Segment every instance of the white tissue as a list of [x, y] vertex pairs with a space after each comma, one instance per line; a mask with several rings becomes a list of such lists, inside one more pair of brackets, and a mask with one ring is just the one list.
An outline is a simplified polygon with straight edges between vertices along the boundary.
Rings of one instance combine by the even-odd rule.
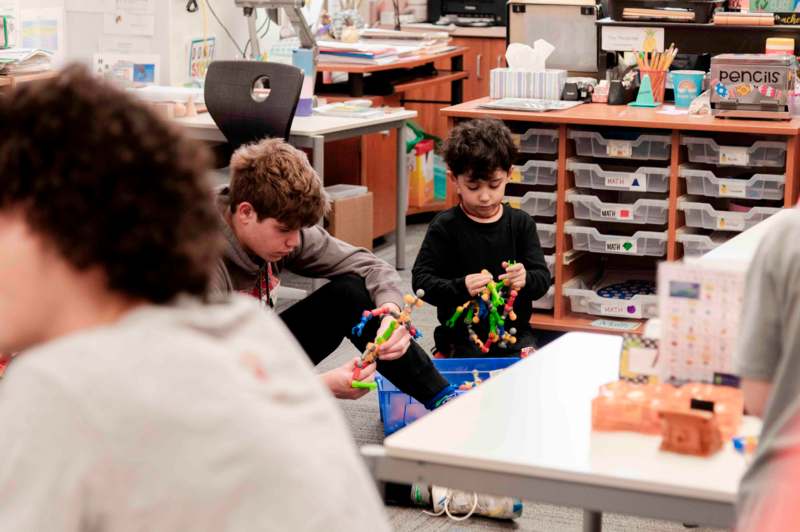
[[533, 48], [527, 45], [519, 43], [512, 43], [507, 47], [506, 56], [507, 63], [511, 69], [537, 72], [541, 72], [545, 70], [546, 62], [547, 58], [551, 55], [555, 47], [543, 39], [538, 39], [534, 44]]

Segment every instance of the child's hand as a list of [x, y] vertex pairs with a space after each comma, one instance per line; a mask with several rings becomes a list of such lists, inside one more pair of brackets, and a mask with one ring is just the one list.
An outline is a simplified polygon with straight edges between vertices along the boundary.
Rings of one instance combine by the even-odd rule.
[[[339, 367], [321, 374], [320, 376], [322, 380], [334, 396], [340, 399], [358, 399], [370, 391], [367, 389], [358, 389], [352, 388], [351, 384], [355, 365], [361, 358], [356, 357]], [[358, 380], [365, 382], [374, 380], [374, 374], [376, 370], [376, 364], [370, 364], [360, 370], [360, 376]]]
[[476, 274], [470, 274], [465, 277], [465, 284], [470, 296], [476, 296], [483, 290], [492, 279], [492, 275], [484, 270], [483, 272]]
[[515, 290], [520, 290], [525, 286], [526, 280], [526, 271], [524, 265], [521, 263], [515, 263], [510, 265], [504, 262], [503, 265], [506, 269], [506, 273], [499, 276], [499, 279], [506, 280], [506, 284]]
[[[406, 352], [410, 344], [411, 337], [406, 327], [398, 326], [390, 337], [379, 346], [378, 358], [382, 360], [393, 360], [402, 357]], [[390, 316], [385, 316], [382, 321], [377, 333], [378, 337], [382, 335], [394, 318]]]

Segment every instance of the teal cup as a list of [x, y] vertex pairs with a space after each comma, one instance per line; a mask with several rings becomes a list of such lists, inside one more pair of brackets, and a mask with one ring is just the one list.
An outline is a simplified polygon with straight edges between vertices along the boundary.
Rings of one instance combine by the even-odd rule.
[[671, 72], [676, 107], [684, 108], [688, 108], [693, 100], [702, 93], [703, 80], [705, 75], [705, 71], [689, 70], [676, 70]]

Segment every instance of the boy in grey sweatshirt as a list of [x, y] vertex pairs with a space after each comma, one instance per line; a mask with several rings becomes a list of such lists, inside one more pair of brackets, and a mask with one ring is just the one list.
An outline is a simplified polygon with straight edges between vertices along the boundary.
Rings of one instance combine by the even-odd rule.
[[99, 81], [84, 67], [72, 66], [45, 84], [25, 84], [0, 103], [0, 181], [0, 352], [16, 352], [0, 382], [0, 494], [0, 531], [199, 532], [389, 530], [381, 502], [336, 407], [293, 338], [272, 313], [262, 312], [251, 298], [236, 296], [212, 305], [202, 300], [222, 245], [210, 189], [203, 180], [208, 156], [202, 147], [186, 139], [132, 97]]
[[[258, 298], [266, 306], [272, 306], [272, 296], [280, 281], [280, 274], [284, 269], [308, 277], [329, 279], [328, 283], [282, 313], [281, 318], [315, 364], [325, 359], [347, 337], [360, 351], [388, 326], [390, 318], [381, 321], [371, 320], [360, 336], [352, 334], [353, 326], [359, 322], [362, 312], [378, 307], [392, 308], [399, 311], [403, 304], [399, 275], [392, 267], [365, 249], [352, 246], [333, 237], [316, 224], [326, 211], [328, 203], [319, 179], [303, 153], [279, 139], [268, 139], [238, 148], [231, 160], [231, 184], [218, 192], [217, 206], [227, 244], [212, 281], [211, 290], [218, 293], [243, 292]], [[434, 408], [452, 396], [453, 389], [439, 373], [424, 350], [411, 339], [404, 328], [399, 328], [382, 347], [377, 369], [398, 387], [430, 408]], [[338, 398], [356, 398], [365, 392], [351, 388], [354, 359], [346, 365], [323, 375], [323, 379]], [[375, 371], [374, 365], [367, 368], [362, 377]]]

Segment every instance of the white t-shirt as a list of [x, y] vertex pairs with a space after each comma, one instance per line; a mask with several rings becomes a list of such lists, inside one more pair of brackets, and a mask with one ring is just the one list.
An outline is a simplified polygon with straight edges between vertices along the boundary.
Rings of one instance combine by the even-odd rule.
[[0, 531], [114, 531], [389, 530], [382, 505], [337, 408], [319, 382], [298, 345], [273, 314], [260, 310], [255, 300], [235, 295], [228, 303], [205, 305], [187, 297], [172, 306], [141, 306], [112, 325], [79, 332], [36, 347], [15, 358], [0, 383]]

